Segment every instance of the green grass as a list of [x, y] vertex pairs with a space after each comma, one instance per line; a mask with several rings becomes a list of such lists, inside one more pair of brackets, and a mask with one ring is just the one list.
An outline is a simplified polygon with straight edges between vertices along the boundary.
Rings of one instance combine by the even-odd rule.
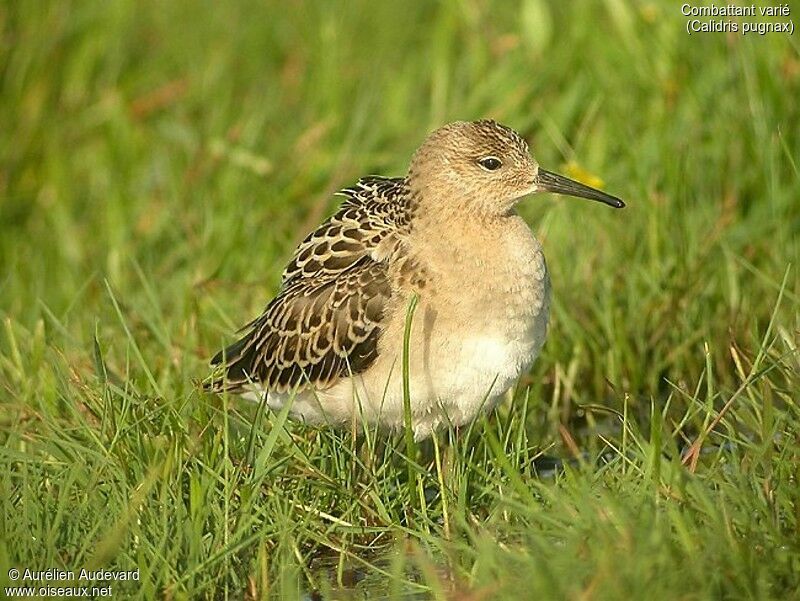
[[[347, 2], [31, 2], [0, 5], [0, 586], [7, 586], [9, 567], [140, 569], [140, 583], [113, 583], [115, 598], [292, 598], [316, 589], [326, 598], [416, 595], [441, 599], [566, 598], [800, 598], [800, 277], [800, 47], [797, 36], [688, 35], [674, 2]], [[524, 132], [544, 167], [603, 177], [605, 188], [629, 201], [623, 212], [580, 201], [538, 197], [520, 208], [543, 242], [552, 274], [554, 302], [549, 341], [512, 402], [455, 436], [445, 433], [409, 462], [403, 438], [306, 428], [236, 399], [202, 394], [196, 383], [207, 374], [207, 359], [271, 298], [293, 245], [336, 206], [331, 193], [365, 173], [402, 174], [411, 152], [429, 130], [452, 119], [492, 116]], [[570, 460], [563, 471], [537, 473], [542, 455]], [[703, 442], [696, 466], [680, 459], [697, 437]]]

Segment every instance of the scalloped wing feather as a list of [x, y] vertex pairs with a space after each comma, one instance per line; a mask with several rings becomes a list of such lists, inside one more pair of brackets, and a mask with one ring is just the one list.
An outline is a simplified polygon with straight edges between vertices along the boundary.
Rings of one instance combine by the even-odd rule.
[[298, 247], [294, 256], [283, 272], [282, 280], [284, 285], [299, 277], [315, 277], [321, 274], [335, 275], [342, 272], [368, 254], [377, 260], [385, 258], [379, 254], [384, 240], [395, 232], [408, 226], [410, 208], [410, 196], [403, 178], [385, 178], [374, 176], [360, 179], [357, 184], [338, 193], [347, 198], [337, 212], [303, 240]]
[[307, 237], [299, 246], [284, 273], [281, 292], [267, 306], [263, 314], [247, 326], [248, 331], [242, 338], [216, 355], [211, 363], [222, 367], [206, 384], [207, 390], [238, 392], [254, 382], [273, 392], [285, 392], [310, 386], [323, 389], [335, 383], [340, 377], [365, 371], [377, 356], [377, 347], [387, 306], [393, 294], [386, 259], [400, 253], [402, 245], [400, 233], [407, 227], [411, 205], [404, 180], [400, 178], [363, 178], [356, 186], [341, 191], [347, 198], [338, 212]]

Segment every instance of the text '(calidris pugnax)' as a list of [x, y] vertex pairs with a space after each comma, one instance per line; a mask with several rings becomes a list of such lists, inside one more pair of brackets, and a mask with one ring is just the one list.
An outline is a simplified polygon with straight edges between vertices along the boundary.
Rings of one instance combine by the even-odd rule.
[[519, 133], [491, 120], [451, 123], [433, 132], [415, 153], [405, 177], [366, 177], [340, 193], [345, 199], [337, 212], [303, 240], [283, 273], [281, 289], [259, 317], [246, 326], [242, 338], [213, 357], [216, 368], [205, 388], [241, 394], [278, 409], [291, 402], [291, 415], [312, 423], [349, 424], [354, 420], [397, 428], [404, 425], [402, 361], [406, 314], [412, 298], [418, 300], [409, 335], [409, 388], [412, 425], [416, 439], [425, 438], [441, 426], [461, 426], [495, 405], [533, 363], [545, 341], [549, 308], [549, 277], [541, 246], [514, 206], [529, 193], [550, 192], [596, 200], [619, 209], [625, 205], [620, 199], [539, 167]]

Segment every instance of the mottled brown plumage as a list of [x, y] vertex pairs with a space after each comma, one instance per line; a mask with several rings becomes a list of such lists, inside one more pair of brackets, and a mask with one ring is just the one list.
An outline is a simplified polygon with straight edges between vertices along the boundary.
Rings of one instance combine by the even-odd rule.
[[343, 375], [362, 372], [376, 358], [381, 319], [392, 293], [388, 274], [389, 260], [403, 261], [400, 235], [408, 228], [413, 210], [413, 197], [404, 178], [365, 177], [354, 186], [340, 192], [346, 199], [337, 212], [303, 240], [283, 273], [281, 291], [268, 305], [262, 315], [250, 324], [244, 337], [215, 356], [211, 364], [225, 364], [225, 376], [211, 380], [208, 387], [215, 391], [239, 391], [252, 382], [260, 382], [276, 393], [310, 386], [325, 387]]

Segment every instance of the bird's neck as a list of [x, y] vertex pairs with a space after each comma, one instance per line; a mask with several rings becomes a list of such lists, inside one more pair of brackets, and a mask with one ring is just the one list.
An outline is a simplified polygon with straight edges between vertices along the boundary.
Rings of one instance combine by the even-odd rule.
[[513, 203], [506, 203], [500, 199], [495, 198], [490, 194], [475, 194], [471, 192], [451, 188], [446, 191], [431, 189], [416, 192], [417, 206], [414, 216], [420, 227], [437, 230], [444, 229], [501, 226], [503, 222], [517, 215]]
[[530, 229], [523, 219], [513, 211], [505, 215], [472, 215], [461, 212], [422, 212], [416, 215], [408, 236], [412, 247], [424, 250], [425, 254], [439, 258], [445, 263], [492, 264], [496, 260], [503, 261], [516, 247], [527, 253], [539, 252], [540, 248]]

